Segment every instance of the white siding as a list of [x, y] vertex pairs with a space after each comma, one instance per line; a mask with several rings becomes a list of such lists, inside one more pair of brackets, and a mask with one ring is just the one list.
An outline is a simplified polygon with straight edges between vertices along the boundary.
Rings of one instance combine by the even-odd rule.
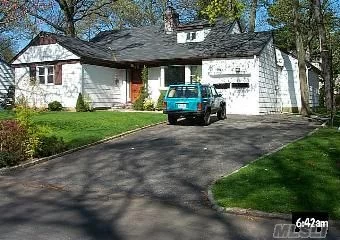
[[[202, 65], [202, 83], [216, 84], [221, 83], [249, 83], [249, 88], [237, 89], [233, 88], [218, 90], [223, 95], [226, 100], [226, 109], [228, 114], [247, 114], [251, 115], [259, 113], [258, 98], [259, 98], [257, 76], [258, 70], [253, 58], [248, 58], [244, 59], [217, 59], [203, 60]], [[239, 69], [240, 73], [236, 73], [237, 69]]]
[[58, 61], [59, 60], [75, 60], [79, 59], [79, 57], [58, 44], [50, 44], [48, 45], [30, 46], [27, 50], [20, 55], [13, 63], [14, 64], [28, 63], [39, 62]]
[[[278, 69], [278, 74], [280, 93], [280, 98], [281, 108], [283, 112], [290, 111], [298, 111], [301, 107], [301, 103], [300, 84], [299, 77], [298, 62], [296, 58], [281, 51], [276, 48], [276, 53]], [[319, 79], [318, 74], [313, 71], [312, 69], [307, 68], [310, 99], [310, 107], [318, 106], [319, 104], [318, 100], [319, 96]]]
[[154, 67], [148, 69], [148, 87], [149, 93], [152, 99], [153, 99], [156, 103], [160, 94], [161, 82], [161, 67]]
[[63, 107], [72, 108], [76, 107], [76, 103], [79, 92], [81, 92], [81, 77], [82, 67], [80, 63], [76, 63], [72, 64], [62, 64], [62, 85], [30, 84], [29, 69], [28, 67], [19, 67], [15, 68], [15, 76], [16, 90], [15, 92], [16, 98], [22, 97], [22, 96], [26, 98], [31, 106], [40, 107], [47, 107], [48, 103], [56, 100], [62, 103]]
[[83, 66], [83, 91], [84, 95], [90, 99], [94, 107], [111, 107], [117, 105], [125, 104], [127, 100], [126, 91], [127, 88], [126, 83], [126, 70], [122, 69], [117, 69], [85, 64]]
[[259, 108], [260, 114], [267, 114], [276, 113], [280, 111], [280, 100], [278, 95], [279, 93], [279, 87], [278, 80], [276, 63], [275, 52], [272, 41], [270, 41], [266, 46], [261, 53], [259, 57]]
[[13, 71], [10, 67], [10, 66], [0, 60], [0, 96], [4, 94], [7, 94], [8, 88], [10, 85], [14, 85], [14, 75]]
[[276, 49], [277, 60], [278, 64], [278, 74], [280, 93], [280, 99], [282, 111], [286, 112], [287, 111], [292, 111], [292, 108], [300, 108], [301, 106], [300, 84], [299, 80], [297, 60], [293, 57], [282, 52]]

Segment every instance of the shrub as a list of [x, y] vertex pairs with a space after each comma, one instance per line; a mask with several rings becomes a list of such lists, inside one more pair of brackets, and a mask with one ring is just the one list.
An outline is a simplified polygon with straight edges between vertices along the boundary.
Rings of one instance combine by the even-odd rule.
[[81, 93], [79, 93], [76, 104], [76, 111], [79, 112], [86, 112], [85, 105], [83, 97]]
[[86, 110], [86, 111], [91, 112], [95, 111], [94, 110], [92, 106], [92, 102], [89, 96], [88, 95], [84, 97], [83, 96], [84, 102], [84, 106]]
[[50, 128], [46, 126], [39, 126], [35, 124], [34, 123], [32, 119], [33, 116], [37, 114], [37, 113], [34, 109], [30, 108], [26, 105], [18, 105], [15, 110], [17, 120], [22, 127], [26, 129], [28, 138], [26, 144], [26, 157], [28, 158], [32, 158], [36, 156], [36, 154], [38, 147], [40, 143], [40, 139], [41, 137], [50, 133]]
[[154, 105], [154, 101], [150, 98], [146, 98], [143, 103], [143, 110], [150, 111], [154, 111], [155, 109]]
[[26, 99], [25, 96], [21, 95], [19, 96], [15, 99], [15, 107], [22, 106], [28, 107], [29, 104], [28, 103], [27, 97]]
[[44, 157], [53, 155], [61, 152], [67, 150], [66, 145], [62, 138], [59, 138], [53, 135], [54, 136], [40, 136], [39, 139], [39, 143], [35, 152], [35, 157]]
[[158, 110], [162, 110], [163, 108], [163, 103], [166, 92], [167, 91], [160, 91], [160, 95], [157, 101], [156, 109]]
[[139, 96], [133, 104], [133, 109], [136, 110], [144, 110], [144, 106], [145, 98], [146, 100], [149, 96], [148, 89], [148, 70], [146, 66], [145, 65], [142, 71], [141, 76], [143, 84], [144, 85], [140, 88], [139, 95]]
[[31, 108], [28, 107], [28, 105], [23, 104], [21, 105], [17, 105], [15, 109], [16, 118], [21, 125], [27, 129], [31, 127], [33, 127], [32, 117], [37, 114], [35, 110]]
[[140, 111], [144, 110], [144, 102], [146, 98], [148, 98], [149, 93], [148, 95], [145, 85], [144, 87], [143, 85], [140, 89], [139, 96], [133, 104], [133, 109], [136, 110], [140, 110]]
[[79, 112], [84, 112], [93, 111], [92, 107], [91, 106], [91, 102], [89, 98], [84, 99], [84, 96], [80, 93], [79, 93], [76, 105], [76, 111]]
[[57, 101], [52, 101], [54, 102], [50, 102], [48, 105], [49, 112], [50, 111], [61, 111], [62, 109], [63, 108], [61, 103]]
[[17, 120], [4, 120], [0, 122], [0, 167], [8, 166], [12, 166], [17, 164], [22, 161], [26, 160], [28, 158], [27, 145], [29, 138], [28, 133], [25, 127], [21, 125]]

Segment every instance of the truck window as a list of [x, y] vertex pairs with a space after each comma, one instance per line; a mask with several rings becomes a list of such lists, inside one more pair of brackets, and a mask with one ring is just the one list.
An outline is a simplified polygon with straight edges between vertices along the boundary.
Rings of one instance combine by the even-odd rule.
[[202, 98], [206, 98], [210, 97], [210, 91], [208, 87], [204, 86], [202, 86], [201, 90], [201, 94]]
[[167, 97], [170, 98], [197, 98], [198, 96], [198, 90], [196, 86], [172, 86], [174, 87], [170, 87]]

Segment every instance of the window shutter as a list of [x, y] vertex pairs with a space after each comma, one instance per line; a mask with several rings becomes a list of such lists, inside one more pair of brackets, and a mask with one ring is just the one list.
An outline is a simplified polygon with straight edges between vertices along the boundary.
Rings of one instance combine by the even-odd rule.
[[31, 64], [29, 67], [29, 71], [30, 81], [31, 84], [35, 84], [36, 82], [36, 66], [35, 64]]
[[55, 65], [55, 85], [62, 85], [62, 65], [63, 64], [59, 63]]

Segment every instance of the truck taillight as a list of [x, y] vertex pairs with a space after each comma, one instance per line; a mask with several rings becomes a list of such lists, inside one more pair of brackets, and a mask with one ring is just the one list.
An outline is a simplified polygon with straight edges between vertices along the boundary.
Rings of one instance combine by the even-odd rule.
[[198, 103], [197, 105], [197, 109], [198, 111], [202, 111], [202, 103]]
[[163, 109], [167, 109], [167, 102], [163, 101]]

